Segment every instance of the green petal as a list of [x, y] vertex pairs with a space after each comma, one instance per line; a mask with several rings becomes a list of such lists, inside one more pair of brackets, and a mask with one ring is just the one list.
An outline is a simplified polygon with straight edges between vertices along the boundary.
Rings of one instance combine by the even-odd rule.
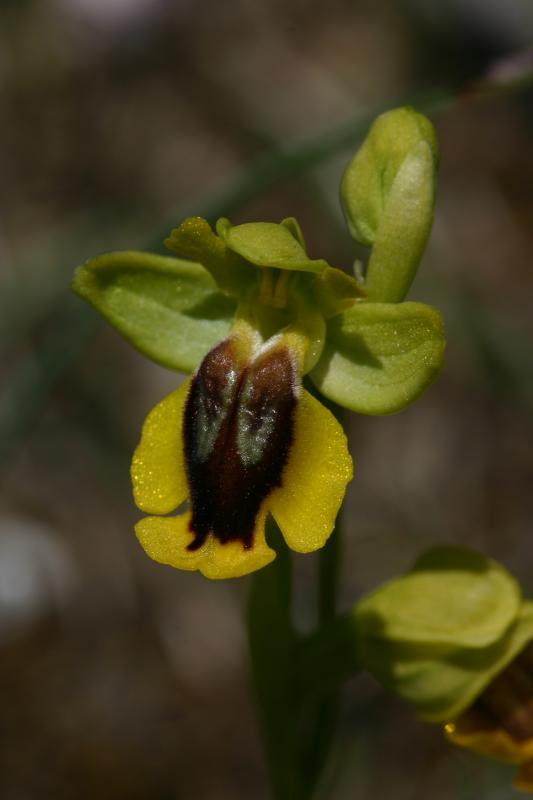
[[97, 309], [108, 322], [142, 353], [158, 363], [170, 368], [185, 372], [192, 372], [204, 356], [216, 343], [227, 335], [235, 308], [234, 302], [219, 292], [211, 276], [201, 265], [172, 258], [138, 252], [116, 252], [95, 257], [77, 270], [72, 285], [73, 290]]
[[313, 382], [324, 395], [335, 402], [356, 412], [375, 415], [395, 413], [416, 400], [434, 380], [442, 366], [444, 343], [442, 319], [437, 311], [421, 303], [385, 304], [359, 302], [350, 309], [329, 320], [326, 344], [321, 358], [311, 375]]
[[521, 602], [521, 590], [515, 579], [503, 568], [495, 562], [471, 551], [452, 547], [432, 549], [420, 559], [411, 572], [382, 586], [358, 603], [356, 613], [358, 628], [366, 635], [374, 635], [387, 640], [431, 645], [476, 648], [486, 647], [498, 641], [516, 618]]
[[289, 217], [282, 220], [280, 224], [288, 229], [291, 234], [301, 246], [306, 251], [306, 246], [304, 236], [301, 228], [296, 218], [292, 217]]
[[321, 259], [315, 260], [309, 259], [299, 240], [298, 232], [292, 221], [285, 220], [283, 224], [265, 222], [247, 223], [233, 227], [228, 220], [222, 219], [217, 224], [217, 231], [224, 239], [229, 248], [246, 260], [257, 266], [318, 273], [325, 269], [328, 265], [326, 261]]
[[220, 289], [224, 292], [237, 297], [252, 284], [254, 277], [247, 266], [239, 256], [229, 250], [222, 238], [214, 233], [206, 220], [200, 217], [192, 217], [184, 220], [179, 227], [172, 230], [170, 235], [165, 241], [165, 246], [176, 255], [202, 264], [211, 274]]
[[313, 291], [315, 302], [326, 320], [352, 307], [357, 300], [366, 296], [365, 290], [355, 278], [335, 267], [329, 267], [314, 279]]

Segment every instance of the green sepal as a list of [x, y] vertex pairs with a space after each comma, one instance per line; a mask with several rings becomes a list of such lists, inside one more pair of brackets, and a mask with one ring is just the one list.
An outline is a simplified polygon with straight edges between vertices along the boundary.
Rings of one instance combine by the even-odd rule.
[[227, 335], [235, 310], [235, 303], [219, 291], [212, 277], [200, 264], [142, 252], [125, 251], [99, 255], [77, 269], [72, 284], [73, 291], [88, 302], [139, 351], [154, 361], [164, 366], [184, 372], [192, 372], [211, 348]]
[[328, 321], [326, 345], [320, 360], [310, 375], [317, 388], [329, 399], [348, 409], [361, 413], [375, 415], [391, 414], [401, 410], [417, 399], [435, 379], [443, 363], [444, 342], [442, 318], [436, 310], [424, 304], [409, 302], [398, 304], [358, 302], [351, 308]]
[[319, 273], [328, 267], [328, 263], [322, 259], [309, 259], [304, 248], [300, 242], [301, 230], [298, 236], [299, 226], [296, 230], [293, 220], [284, 220], [283, 224], [264, 222], [245, 223], [234, 227], [227, 219], [223, 218], [217, 222], [217, 231], [231, 250], [255, 266]]
[[384, 639], [358, 636], [358, 659], [387, 688], [413, 706], [419, 717], [428, 722], [443, 723], [454, 720], [474, 702], [493, 679], [503, 671], [533, 637], [533, 604], [524, 601], [515, 620], [505, 634], [491, 645], [484, 648], [449, 648], [403, 642], [390, 642]]
[[239, 296], [253, 283], [254, 277], [242, 259], [228, 248], [223, 239], [215, 234], [206, 220], [200, 217], [191, 217], [183, 221], [178, 228], [173, 229], [164, 243], [169, 250], [182, 258], [190, 259], [201, 264], [209, 271], [221, 290], [234, 296]]
[[462, 548], [443, 547], [432, 549], [418, 559], [413, 569], [405, 575], [389, 582], [368, 595], [354, 606], [351, 617], [357, 660], [378, 678], [383, 685], [412, 705], [423, 719], [433, 722], [452, 721], [467, 708], [533, 637], [533, 604], [521, 600], [521, 591], [515, 580], [503, 567], [479, 554]]
[[521, 601], [521, 590], [515, 579], [497, 563], [475, 552], [451, 547], [440, 547], [429, 551], [420, 558], [410, 572], [383, 585], [358, 603], [356, 614], [359, 628], [366, 635], [376, 635], [389, 641], [399, 641], [436, 646], [463, 646], [471, 648], [485, 647], [500, 639], [517, 615]]
[[341, 183], [341, 201], [350, 232], [357, 241], [373, 247], [367, 268], [366, 289], [369, 298], [381, 302], [399, 302], [403, 300], [415, 275], [430, 232], [433, 216], [436, 165], [438, 156], [434, 130], [428, 119], [407, 106], [378, 116], [364, 142], [347, 167]]
[[364, 288], [355, 278], [339, 269], [332, 267], [328, 267], [316, 277], [313, 283], [313, 289], [314, 299], [324, 318], [328, 319], [352, 307], [357, 300], [366, 296]]
[[252, 576], [247, 617], [252, 679], [255, 692], [257, 709], [271, 775], [273, 793], [276, 798], [302, 798], [298, 759], [301, 747], [299, 726], [299, 696], [294, 674], [297, 661], [299, 641], [291, 620], [290, 610], [292, 591], [292, 579], [291, 556], [274, 521], [268, 520], [268, 541], [278, 554], [275, 561]]

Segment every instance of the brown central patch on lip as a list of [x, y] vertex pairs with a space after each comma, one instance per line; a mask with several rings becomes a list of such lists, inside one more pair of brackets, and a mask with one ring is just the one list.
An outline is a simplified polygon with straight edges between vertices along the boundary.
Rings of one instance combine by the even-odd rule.
[[192, 381], [184, 413], [184, 443], [186, 470], [189, 481], [192, 513], [190, 527], [195, 537], [188, 550], [197, 550], [211, 533], [221, 543], [239, 540], [247, 550], [253, 545], [253, 531], [260, 506], [272, 489], [281, 484], [281, 474], [287, 460], [293, 436], [297, 376], [292, 358], [286, 348], [272, 349], [251, 363], [240, 364], [233, 343], [229, 338], [207, 354]]

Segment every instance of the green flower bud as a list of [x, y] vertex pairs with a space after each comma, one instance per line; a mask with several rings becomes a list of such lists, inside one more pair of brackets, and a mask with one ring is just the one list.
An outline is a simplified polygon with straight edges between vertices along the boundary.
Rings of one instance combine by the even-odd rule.
[[381, 302], [399, 302], [403, 300], [414, 278], [429, 235], [433, 216], [437, 146], [433, 127], [427, 118], [406, 106], [378, 116], [364, 142], [348, 165], [341, 183], [341, 200], [350, 232], [357, 241], [372, 248], [368, 264], [365, 287], [369, 299]]

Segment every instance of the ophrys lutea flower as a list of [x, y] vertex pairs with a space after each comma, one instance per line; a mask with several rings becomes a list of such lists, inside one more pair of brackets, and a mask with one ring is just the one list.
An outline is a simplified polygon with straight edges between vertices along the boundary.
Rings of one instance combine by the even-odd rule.
[[[137, 535], [148, 554], [156, 560], [183, 569], [197, 569], [210, 578], [239, 576], [266, 565], [276, 556], [265, 540], [265, 518], [270, 511], [291, 548], [304, 553], [321, 547], [331, 532], [353, 468], [344, 432], [332, 413], [302, 387], [302, 376], [315, 366], [323, 350], [325, 320], [312, 296], [317, 273], [332, 269], [323, 263], [310, 261], [292, 235], [294, 220], [279, 226], [258, 223], [243, 230], [254, 235], [254, 245], [262, 235], [277, 244], [278, 265], [292, 255], [299, 257], [296, 270], [262, 266], [245, 261], [233, 262], [234, 271], [245, 264], [241, 297], [229, 335], [209, 350], [191, 379], [155, 407], [145, 423], [142, 438], [133, 459], [132, 474], [136, 504], [144, 511], [156, 515], [145, 518], [136, 527]], [[228, 260], [228, 253], [203, 220], [190, 219], [175, 231], [168, 245], [189, 255], [193, 240], [194, 254], [209, 264], [211, 252], [218, 251], [218, 258]], [[362, 293], [356, 281], [340, 274], [343, 290], [354, 298]], [[190, 507], [176, 516], [160, 516], [174, 511], [187, 499]], [[335, 298], [342, 308], [347, 303], [346, 295]], [[255, 261], [264, 260], [256, 252]]]
[[[422, 229], [413, 233], [401, 218], [405, 237], [396, 271], [389, 264], [395, 288], [389, 289], [386, 276], [372, 282], [372, 276], [384, 271], [383, 242], [378, 242], [378, 257], [368, 264], [369, 294], [359, 280], [321, 260], [308, 257], [300, 226], [292, 217], [278, 223], [260, 222], [234, 226], [226, 219], [219, 220], [214, 231], [202, 218], [186, 219], [165, 243], [179, 258], [127, 252], [96, 257], [77, 272], [74, 290], [90, 302], [145, 355], [166, 366], [193, 375], [149, 413], [132, 465], [135, 502], [148, 515], [135, 526], [142, 545], [155, 560], [216, 578], [244, 575], [267, 564], [276, 555], [264, 540], [265, 517], [271, 513], [291, 548], [304, 553], [321, 547], [330, 535], [353, 468], [344, 433], [334, 415], [314, 396], [318, 394], [355, 411], [371, 414], [394, 413], [415, 400], [433, 380], [443, 360], [442, 324], [437, 311], [419, 303], [401, 302], [414, 274], [422, 241], [429, 231], [425, 206]], [[363, 227], [366, 245], [377, 231], [380, 215], [386, 216], [389, 236], [398, 235], [382, 184], [380, 197], [361, 213], [370, 219]], [[410, 172], [401, 178], [403, 160], [398, 156], [386, 180], [395, 191], [394, 202], [401, 196], [395, 170], [412, 194], [414, 165], [425, 165], [432, 148], [425, 143], [421, 157], [412, 157], [412, 140], [407, 138]], [[350, 205], [350, 185], [343, 202], [351, 219], [358, 217], [359, 197]], [[402, 111], [400, 116], [417, 130], [417, 114]]]
[[514, 784], [523, 791], [533, 792], [533, 604], [522, 597], [520, 586], [502, 566], [479, 554], [456, 548], [437, 548], [421, 556], [410, 572], [383, 585], [358, 603], [353, 612], [353, 624], [358, 633], [359, 660], [387, 687], [411, 704], [422, 719], [442, 725], [448, 741], [483, 755], [519, 766]]

